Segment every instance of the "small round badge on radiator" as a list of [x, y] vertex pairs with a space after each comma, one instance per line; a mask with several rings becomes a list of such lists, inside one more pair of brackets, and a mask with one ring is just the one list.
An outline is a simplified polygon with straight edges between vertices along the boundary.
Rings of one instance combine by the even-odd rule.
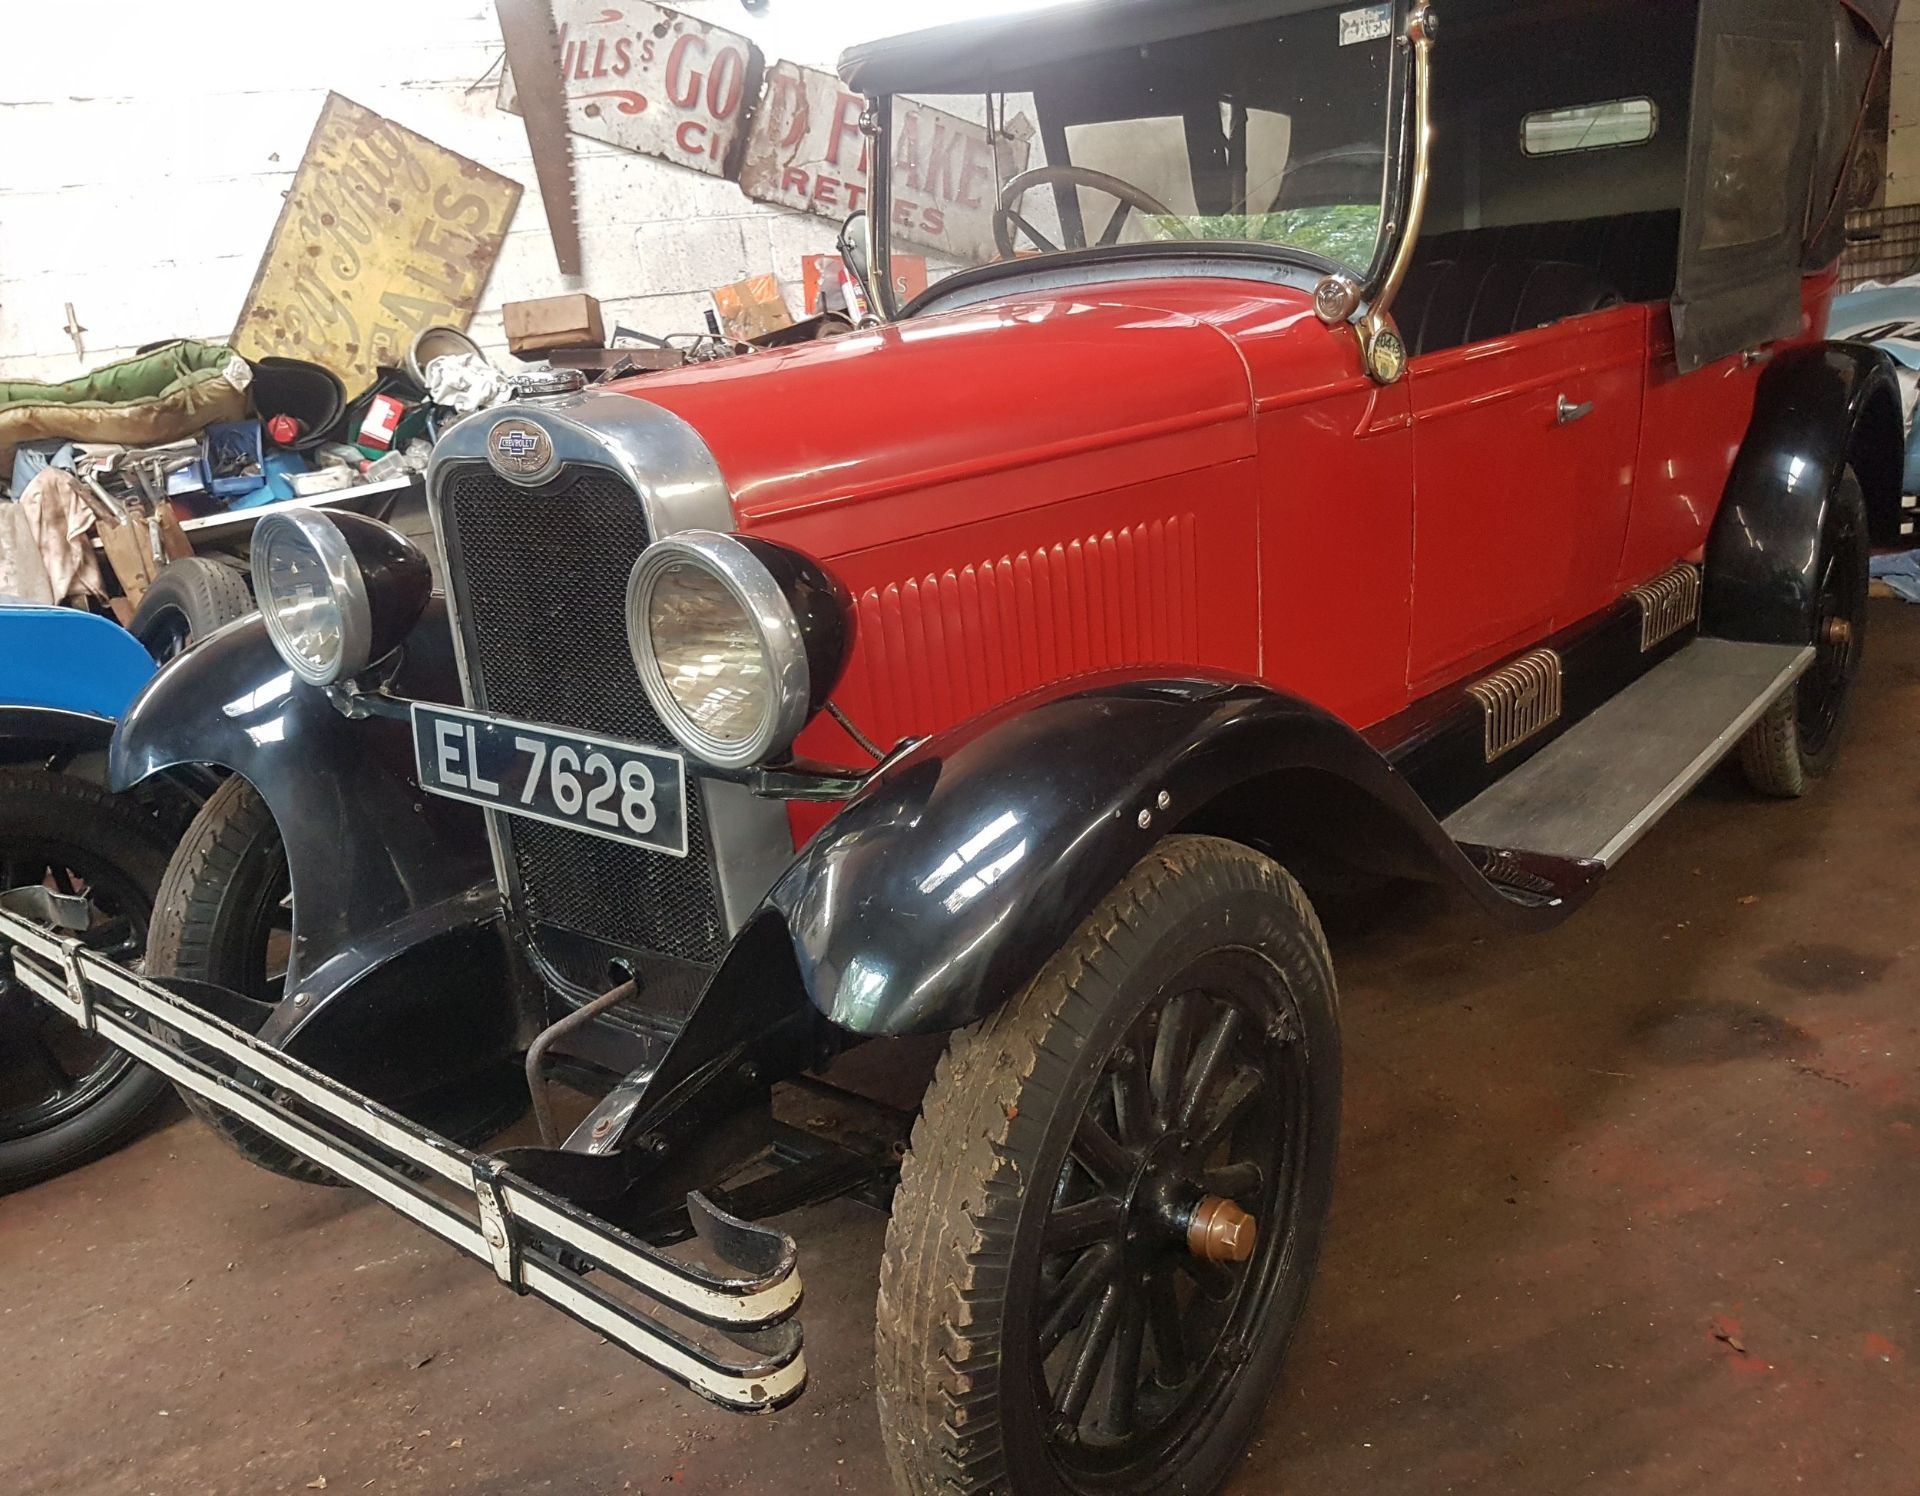
[[498, 473], [512, 480], [524, 483], [538, 480], [548, 475], [556, 460], [551, 437], [540, 425], [521, 417], [508, 417], [494, 423], [488, 432], [486, 444], [489, 461]]

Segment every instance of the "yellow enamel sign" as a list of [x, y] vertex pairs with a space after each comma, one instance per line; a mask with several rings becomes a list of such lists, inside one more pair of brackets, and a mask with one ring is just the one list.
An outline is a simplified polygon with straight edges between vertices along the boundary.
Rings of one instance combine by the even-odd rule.
[[416, 333], [430, 326], [467, 327], [522, 191], [521, 185], [336, 94], [328, 95], [231, 340], [247, 358], [278, 354], [323, 364], [341, 377], [350, 397], [371, 383], [378, 365], [400, 365]]

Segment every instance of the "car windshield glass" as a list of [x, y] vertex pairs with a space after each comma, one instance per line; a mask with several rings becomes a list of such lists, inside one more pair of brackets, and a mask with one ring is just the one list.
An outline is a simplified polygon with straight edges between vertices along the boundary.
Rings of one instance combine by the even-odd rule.
[[927, 285], [961, 269], [1120, 245], [1257, 246], [1302, 251], [1364, 273], [1374, 259], [1383, 220], [1393, 48], [1391, 6], [1347, 6], [1087, 55], [1027, 77], [1011, 72], [980, 93], [893, 99], [887, 231], [883, 238], [895, 300], [903, 305]]

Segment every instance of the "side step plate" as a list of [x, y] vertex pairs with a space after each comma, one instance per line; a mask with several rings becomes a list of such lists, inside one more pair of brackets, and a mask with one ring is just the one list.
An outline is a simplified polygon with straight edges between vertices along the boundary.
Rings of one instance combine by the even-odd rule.
[[1636, 682], [1447, 820], [1444, 828], [1457, 841], [1613, 864], [1716, 765], [1775, 700], [1791, 688], [1815, 657], [1810, 646], [1752, 644], [1702, 637]]

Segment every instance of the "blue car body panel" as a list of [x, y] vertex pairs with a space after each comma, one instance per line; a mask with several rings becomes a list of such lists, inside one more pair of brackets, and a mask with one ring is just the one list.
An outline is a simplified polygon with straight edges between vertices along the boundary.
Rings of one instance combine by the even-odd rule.
[[40, 708], [116, 721], [155, 673], [156, 665], [140, 642], [113, 620], [69, 608], [0, 601], [0, 706]]

